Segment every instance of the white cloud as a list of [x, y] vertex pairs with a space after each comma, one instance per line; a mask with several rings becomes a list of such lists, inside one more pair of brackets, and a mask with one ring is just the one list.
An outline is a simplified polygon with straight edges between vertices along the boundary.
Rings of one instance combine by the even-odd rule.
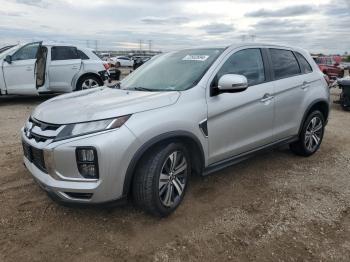
[[338, 53], [350, 50], [350, 32], [348, 28], [350, 24], [350, 0], [316, 0], [312, 1], [298, 0], [291, 1], [287, 0], [176, 0], [169, 1], [161, 0], [96, 0], [92, 1], [80, 0], [0, 0], [0, 45], [43, 39], [51, 41], [69, 42], [80, 45], [85, 45], [89, 42], [92, 47], [97, 39], [99, 49], [125, 49], [137, 47], [140, 39], [145, 43], [152, 39], [154, 48], [168, 50], [197, 46], [212, 45], [220, 45], [225, 46], [241, 40], [243, 35], [256, 35], [256, 41], [263, 42], [290, 43], [295, 44], [315, 52], [325, 52]]

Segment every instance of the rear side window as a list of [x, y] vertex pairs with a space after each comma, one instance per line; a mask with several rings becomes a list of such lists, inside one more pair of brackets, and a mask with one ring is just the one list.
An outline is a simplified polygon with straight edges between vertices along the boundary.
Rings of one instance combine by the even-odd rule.
[[301, 72], [299, 65], [292, 51], [279, 49], [270, 49], [270, 51], [272, 62], [275, 79], [281, 79], [291, 77], [297, 75], [299, 75]]
[[303, 74], [307, 74], [312, 72], [313, 71], [312, 68], [304, 56], [297, 52], [295, 53], [298, 60], [300, 64], [301, 70]]
[[222, 76], [226, 74], [235, 74], [244, 75], [248, 79], [248, 83], [250, 86], [259, 84], [265, 82], [265, 76], [264, 65], [262, 55], [260, 49], [245, 49], [247, 50], [242, 50], [235, 53], [226, 61], [220, 70], [217, 75], [217, 81]]
[[60, 46], [58, 47], [52, 47], [51, 50], [51, 60], [65, 60], [80, 59], [80, 57], [78, 53], [78, 50], [74, 47], [68, 47]]
[[83, 60], [89, 60], [89, 58], [83, 51], [79, 50], [77, 50], [78, 53], [80, 58]]

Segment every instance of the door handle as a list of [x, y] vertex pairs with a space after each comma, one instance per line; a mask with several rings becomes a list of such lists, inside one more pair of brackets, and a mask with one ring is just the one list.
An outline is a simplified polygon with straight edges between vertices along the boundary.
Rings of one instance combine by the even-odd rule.
[[260, 101], [263, 103], [264, 103], [273, 99], [275, 97], [273, 96], [272, 95], [267, 93], [267, 95], [266, 93]]
[[305, 90], [311, 86], [310, 84], [311, 83], [306, 81], [304, 82], [303, 83], [301, 87], [304, 91]]
[[26, 67], [26, 71], [32, 71], [32, 67]]
[[73, 66], [72, 69], [78, 69], [78, 67], [77, 66]]

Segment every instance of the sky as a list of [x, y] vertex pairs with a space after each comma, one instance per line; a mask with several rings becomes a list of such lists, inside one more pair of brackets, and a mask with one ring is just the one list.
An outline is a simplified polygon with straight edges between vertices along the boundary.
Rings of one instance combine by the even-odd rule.
[[118, 50], [139, 49], [141, 44], [141, 49], [149, 49], [151, 41], [151, 48], [155, 50], [167, 51], [193, 47], [210, 46], [225, 46], [241, 42], [253, 42], [287, 44], [301, 47], [313, 52], [340, 54], [350, 51], [350, 0], [316, 0], [312, 1], [300, 0], [147, 0], [0, 0], [0, 46], [8, 44], [22, 43], [41, 40], [52, 42], [70, 43], [80, 46], [87, 46], [101, 50]]

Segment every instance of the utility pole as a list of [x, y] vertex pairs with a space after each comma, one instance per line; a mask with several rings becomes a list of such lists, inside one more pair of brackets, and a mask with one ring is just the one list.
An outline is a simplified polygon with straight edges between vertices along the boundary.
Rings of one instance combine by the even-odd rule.
[[149, 40], [149, 52], [153, 51], [152, 50], [152, 40]]
[[142, 42], [143, 42], [140, 38], [139, 43], [139, 50], [142, 51]]
[[98, 51], [98, 40], [95, 40], [95, 51]]
[[255, 42], [256, 35], [251, 35], [251, 38], [252, 42]]

